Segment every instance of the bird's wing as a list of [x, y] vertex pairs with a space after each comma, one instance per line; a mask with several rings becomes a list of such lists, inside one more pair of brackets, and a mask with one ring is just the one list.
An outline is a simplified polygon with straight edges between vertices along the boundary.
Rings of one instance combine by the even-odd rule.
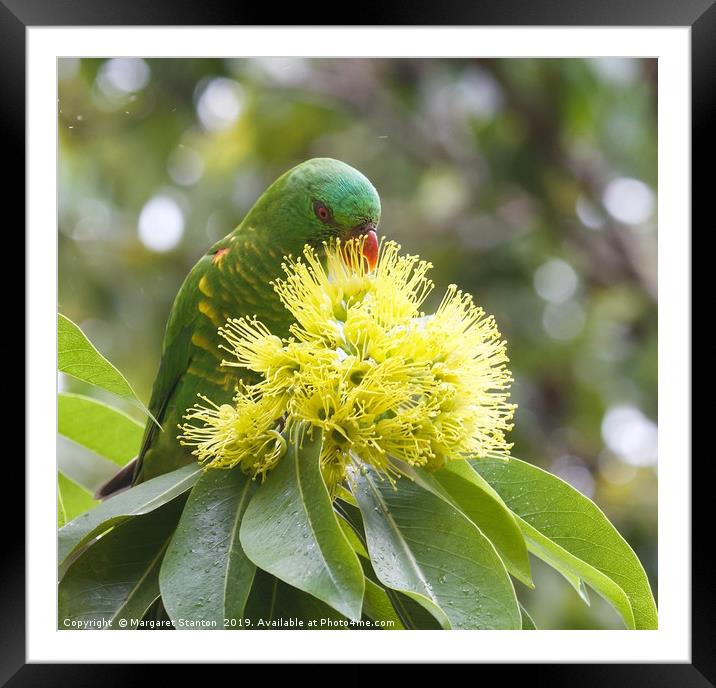
[[[249, 379], [252, 374], [235, 368], [220, 370], [222, 357], [218, 345], [214, 344], [216, 329], [230, 315], [260, 315], [265, 324], [280, 336], [288, 335], [288, 322], [285, 310], [275, 296], [270, 281], [280, 272], [280, 256], [258, 245], [250, 233], [246, 235], [236, 233], [214, 244], [190, 272], [176, 297], [167, 326], [160, 368], [154, 383], [149, 409], [163, 427], [163, 432], [151, 420], [147, 425], [133, 478], [135, 483], [180, 465], [188, 458], [188, 451], [183, 456], [176, 440], [176, 427], [181, 421], [183, 413], [197, 401], [197, 392], [208, 394], [216, 403], [229, 403], [234, 394], [238, 377]], [[223, 257], [230, 249], [241, 258], [240, 265], [234, 261], [229, 268]]]
[[[165, 333], [160, 367], [154, 382], [148, 409], [157, 421], [164, 427], [167, 406], [175, 390], [191, 363], [191, 338], [196, 325], [197, 312], [195, 305], [199, 280], [211, 258], [207, 255], [198, 262], [189, 274], [179, 291], [172, 308]], [[154, 442], [157, 434], [162, 430], [149, 418], [146, 427], [134, 473], [134, 481], [139, 476], [145, 454]]]

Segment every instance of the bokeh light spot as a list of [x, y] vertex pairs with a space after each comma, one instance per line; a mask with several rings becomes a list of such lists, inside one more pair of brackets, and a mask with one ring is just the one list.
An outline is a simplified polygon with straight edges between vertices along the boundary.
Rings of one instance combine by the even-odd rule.
[[155, 196], [143, 208], [139, 216], [138, 233], [140, 241], [149, 249], [156, 252], [166, 252], [174, 248], [181, 241], [184, 231], [184, 216], [179, 206], [175, 200], [167, 196]]
[[642, 411], [633, 405], [619, 405], [610, 408], [604, 416], [601, 427], [603, 439], [608, 448], [622, 460], [633, 466], [645, 466], [656, 465], [658, 453], [658, 429], [656, 423], [644, 415]]
[[581, 194], [577, 199], [575, 206], [575, 211], [579, 219], [584, 226], [593, 230], [598, 230], [603, 228], [605, 224], [605, 219], [596, 206]]
[[273, 82], [285, 85], [293, 85], [301, 83], [309, 77], [311, 73], [307, 60], [296, 57], [257, 57], [254, 62]]
[[613, 180], [606, 187], [603, 196], [603, 202], [609, 214], [617, 220], [626, 224], [636, 225], [646, 222], [651, 216], [654, 209], [655, 201], [654, 194], [650, 187], [640, 180], [622, 177]]
[[111, 98], [115, 98], [142, 90], [150, 80], [150, 69], [146, 62], [139, 58], [113, 58], [103, 63], [97, 77], [97, 83], [104, 94]]
[[210, 81], [201, 92], [197, 104], [197, 114], [204, 128], [211, 131], [218, 131], [226, 129], [235, 123], [243, 110], [244, 98], [244, 92], [239, 83], [234, 80], [226, 78], [217, 78]]
[[564, 303], [573, 297], [578, 286], [578, 276], [572, 267], [566, 261], [554, 258], [544, 263], [535, 271], [534, 280], [534, 286], [537, 293], [546, 301], [554, 303]]
[[623, 85], [629, 85], [635, 82], [639, 75], [640, 64], [638, 59], [633, 58], [611, 57], [606, 57], [602, 58], [595, 58], [589, 61], [595, 72], [604, 79], [613, 83]]

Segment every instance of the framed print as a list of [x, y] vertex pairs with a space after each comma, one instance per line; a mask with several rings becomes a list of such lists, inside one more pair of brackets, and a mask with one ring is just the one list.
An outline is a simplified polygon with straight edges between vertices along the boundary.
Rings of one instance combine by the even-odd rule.
[[[72, 680], [45, 665], [71, 663], [74, 679], [95, 676], [91, 663], [326, 662], [556, 664], [554, 679], [700, 685], [713, 680], [711, 591], [700, 575], [698, 493], [709, 485], [690, 455], [691, 145], [709, 125], [715, 11], [707, 4], [659, 9], [589, 7], [569, 26], [552, 9], [534, 6], [517, 27], [493, 7], [482, 17], [448, 4], [438, 20], [415, 13], [415, 25], [351, 26], [249, 26], [178, 3], [173, 12], [117, 8], [109, 24], [96, 6], [5, 5], [6, 125], [26, 173], [27, 362], [26, 536], [6, 565], [6, 660], [8, 685]], [[25, 114], [27, 163], [19, 144]], [[133, 668], [121, 665], [116, 680], [128, 679]]]

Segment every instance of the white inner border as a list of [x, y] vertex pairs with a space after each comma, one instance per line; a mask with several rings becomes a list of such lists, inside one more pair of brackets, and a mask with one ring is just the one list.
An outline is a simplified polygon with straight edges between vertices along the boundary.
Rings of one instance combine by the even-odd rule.
[[[27, 121], [28, 133], [27, 204], [28, 384], [27, 407], [27, 662], [70, 662], [333, 661], [690, 662], [690, 142], [690, 28], [369, 28], [53, 28], [27, 28]], [[55, 492], [57, 239], [56, 168], [57, 103], [56, 58], [64, 56], [222, 57], [264, 56], [425, 57], [659, 57], [659, 122], [659, 310], [659, 631], [450, 631], [397, 632], [333, 631], [213, 633], [208, 637], [204, 631], [112, 633], [56, 630], [56, 515]]]

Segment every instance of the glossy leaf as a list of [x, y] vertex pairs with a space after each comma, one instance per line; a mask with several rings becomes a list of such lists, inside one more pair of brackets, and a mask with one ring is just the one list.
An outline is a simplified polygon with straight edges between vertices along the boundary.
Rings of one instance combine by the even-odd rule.
[[505, 461], [483, 459], [472, 462], [473, 466], [494, 488], [512, 511], [524, 521], [523, 528], [531, 551], [555, 566], [563, 566], [590, 585], [619, 611], [628, 627], [652, 629], [657, 627], [657, 610], [647, 577], [641, 564], [631, 548], [598, 507], [590, 500], [562, 480], [532, 465], [516, 459]]
[[202, 475], [192, 490], [162, 564], [160, 582], [162, 597], [165, 608], [172, 619], [184, 619], [192, 621], [214, 621], [218, 630], [224, 628], [224, 619], [242, 619], [255, 572], [255, 565], [244, 555], [238, 536], [241, 520], [256, 485], [239, 467], [231, 470], [209, 470]]
[[136, 455], [142, 439], [144, 427], [126, 414], [102, 402], [83, 395], [60, 393], [58, 397], [58, 433], [119, 465], [124, 465]]
[[522, 620], [522, 630], [537, 630], [536, 624], [534, 622], [532, 618], [523, 606], [520, 603], [520, 609]]
[[346, 618], [320, 600], [305, 592], [289, 585], [264, 571], [257, 569], [250, 596], [245, 609], [245, 617], [251, 630], [281, 630], [293, 628], [287, 625], [291, 619], [303, 622], [302, 629], [335, 630], [336, 627], [328, 622], [345, 622]]
[[[369, 558], [360, 557], [360, 562], [363, 568], [366, 579], [366, 587], [369, 581], [378, 586], [386, 595], [396, 615], [400, 620], [404, 628], [412, 630], [439, 630], [443, 627], [435, 615], [414, 599], [398, 591], [385, 586], [380, 581]], [[438, 614], [444, 621], [444, 614], [439, 609]], [[365, 612], [365, 597], [364, 599], [364, 614]]]
[[88, 491], [61, 473], [58, 473], [58, 526], [62, 527], [69, 521], [97, 505], [97, 502]]
[[338, 522], [346, 538], [349, 542], [355, 553], [361, 557], [369, 558], [368, 553], [360, 539], [349, 523], [342, 518], [338, 518]]
[[387, 593], [381, 586], [366, 578], [365, 581], [365, 591], [363, 613], [371, 620], [377, 622], [386, 622], [386, 625], [381, 627], [387, 630], [406, 630], [395, 610]]
[[64, 315], [58, 313], [58, 370], [66, 374], [88, 383], [102, 388], [116, 395], [131, 401], [143, 410], [146, 414], [152, 416], [139, 400], [131, 386], [119, 370], [108, 361], [94, 346], [78, 326]]
[[134, 518], [119, 525], [86, 550], [69, 568], [59, 585], [58, 594], [59, 628], [71, 628], [70, 622], [104, 622], [114, 629], [121, 628], [120, 621], [125, 620], [128, 628], [142, 617], [159, 595], [158, 574], [162, 557], [178, 519], [182, 504], [179, 500], [147, 515]]
[[631, 604], [625, 591], [613, 581], [610, 577], [576, 557], [532, 527], [524, 520], [520, 519], [520, 524], [526, 537], [530, 551], [561, 573], [586, 602], [589, 598], [583, 590], [583, 580], [590, 585], [615, 608], [622, 617], [628, 628], [635, 628], [635, 620]]
[[358, 559], [338, 524], [319, 466], [321, 435], [317, 430], [312, 438], [306, 434], [301, 438], [301, 426], [295, 426], [289, 438], [287, 453], [256, 492], [245, 513], [240, 530], [241, 543], [248, 557], [259, 567], [295, 587], [309, 593], [322, 600], [344, 615], [354, 619], [360, 618], [364, 588], [363, 575]]
[[362, 513], [371, 561], [378, 577], [385, 586], [401, 591], [421, 604], [436, 617], [444, 628], [470, 629], [489, 628], [521, 628], [521, 619], [512, 583], [498, 554], [490, 542], [468, 518], [445, 500], [407, 479], [402, 479], [396, 489], [367, 467], [355, 474], [353, 491]]
[[337, 498], [356, 508], [358, 506], [356, 501], [351, 492], [342, 485], [339, 484], [336, 488], [336, 498]]
[[98, 489], [118, 473], [118, 465], [59, 434], [57, 434], [57, 470], [82, 487], [93, 496]]
[[502, 558], [509, 573], [529, 587], [533, 587], [527, 548], [524, 537], [515, 518], [499, 496], [479, 474], [465, 461], [451, 461], [446, 468], [431, 474], [424, 471], [420, 471], [426, 479], [433, 479], [442, 487], [449, 498], [482, 532], [492, 543]]
[[[379, 603], [381, 609], [387, 603], [392, 611], [384, 610], [388, 618], [397, 618], [401, 624], [396, 624], [393, 629], [409, 628], [414, 629], [430, 629], [437, 630], [441, 627], [433, 615], [418, 603], [395, 590], [383, 588], [380, 584], [370, 561], [370, 557], [364, 545], [365, 536], [361, 523], [361, 516], [355, 500], [351, 495], [351, 502], [341, 504], [341, 516], [338, 520], [341, 527], [356, 553], [366, 576], [366, 588], [363, 613], [373, 619], [375, 607], [370, 606]], [[351, 506], [354, 501], [357, 507]]]
[[70, 555], [81, 546], [90, 540], [131, 517], [151, 512], [176, 498], [187, 491], [195, 484], [201, 473], [199, 464], [191, 464], [138, 485], [109, 499], [90, 511], [78, 517], [59, 530], [58, 535], [58, 559], [61, 567]]
[[[551, 565], [572, 587], [586, 605], [590, 606], [591, 602], [587, 586], [583, 580], [570, 569], [565, 566], [561, 565], [559, 561], [554, 561]], [[539, 548], [527, 537], [528, 548], [532, 550], [533, 554], [538, 557], [544, 559], [537, 551]], [[520, 519], [521, 527], [525, 522]]]

